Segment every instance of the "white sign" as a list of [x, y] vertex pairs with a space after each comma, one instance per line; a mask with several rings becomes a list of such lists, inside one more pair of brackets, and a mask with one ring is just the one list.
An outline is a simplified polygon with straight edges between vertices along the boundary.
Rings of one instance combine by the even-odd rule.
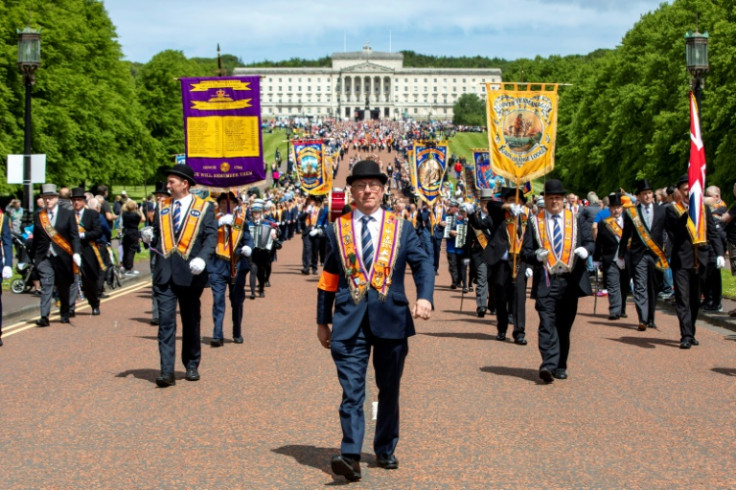
[[[23, 184], [24, 160], [24, 155], [16, 155], [8, 155], [7, 160], [7, 184]], [[31, 157], [31, 183], [45, 183], [46, 154], [33, 154]]]

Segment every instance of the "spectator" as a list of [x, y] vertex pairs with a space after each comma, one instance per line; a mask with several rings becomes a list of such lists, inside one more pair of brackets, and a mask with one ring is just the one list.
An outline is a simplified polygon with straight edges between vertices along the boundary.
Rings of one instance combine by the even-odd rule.
[[23, 208], [21, 206], [21, 201], [18, 199], [12, 199], [6, 207], [5, 212], [10, 220], [10, 226], [11, 232], [17, 235], [21, 235], [21, 225], [24, 212]]

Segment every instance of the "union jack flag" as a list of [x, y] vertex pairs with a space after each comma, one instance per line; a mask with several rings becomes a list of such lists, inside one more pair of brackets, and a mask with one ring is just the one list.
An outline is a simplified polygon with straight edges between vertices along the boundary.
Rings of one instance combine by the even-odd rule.
[[689, 220], [688, 227], [694, 244], [706, 243], [706, 219], [703, 201], [705, 186], [706, 160], [700, 125], [699, 112], [699, 107], [692, 91], [690, 91], [690, 103], [691, 125], [690, 134], [691, 140], [689, 165], [688, 170], [689, 192]]

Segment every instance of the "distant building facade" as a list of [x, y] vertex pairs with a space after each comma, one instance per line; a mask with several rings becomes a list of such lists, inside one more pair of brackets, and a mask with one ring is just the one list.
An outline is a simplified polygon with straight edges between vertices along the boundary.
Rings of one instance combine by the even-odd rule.
[[337, 53], [332, 54], [332, 68], [236, 68], [233, 74], [243, 76], [261, 75], [261, 112], [264, 120], [295, 116], [321, 118], [339, 118], [345, 120], [382, 119], [451, 120], [453, 116], [453, 106], [461, 95], [471, 93], [485, 100], [485, 83], [501, 83], [501, 70], [497, 68], [475, 69], [418, 68], [404, 67], [402, 53], [374, 52], [367, 43], [362, 51]]

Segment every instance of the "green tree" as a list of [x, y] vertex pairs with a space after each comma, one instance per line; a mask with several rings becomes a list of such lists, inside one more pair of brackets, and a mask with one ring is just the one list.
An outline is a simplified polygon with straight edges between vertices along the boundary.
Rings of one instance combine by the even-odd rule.
[[453, 119], [453, 124], [459, 125], [478, 126], [486, 126], [485, 102], [474, 94], [463, 94], [456, 102], [453, 107], [454, 114]]

